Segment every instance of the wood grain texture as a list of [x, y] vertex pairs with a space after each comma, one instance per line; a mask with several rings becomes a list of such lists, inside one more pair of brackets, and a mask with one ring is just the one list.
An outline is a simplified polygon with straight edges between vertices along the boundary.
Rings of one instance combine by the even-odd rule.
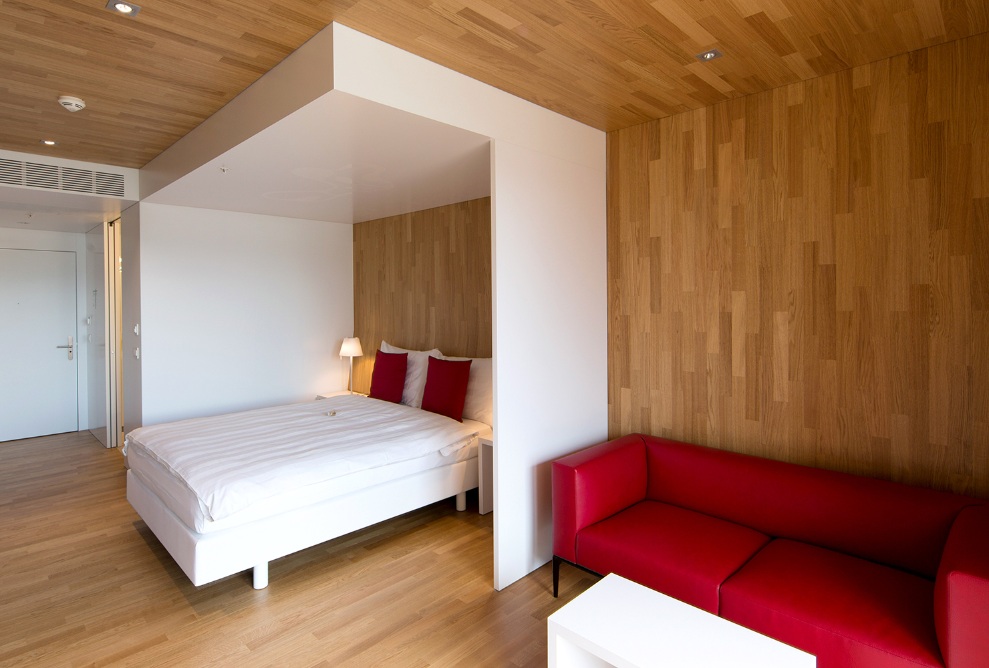
[[[144, 2], [142, 12], [129, 19], [104, 10], [103, 3], [78, 0], [0, 0], [0, 148], [139, 168], [207, 118], [328, 24], [336, 21], [593, 127], [610, 131], [988, 31], [989, 5], [983, 0], [830, 0], [826, 2], [785, 2], [778, 0], [369, 0], [214, 0], [208, 3]], [[83, 97], [89, 107], [69, 115], [55, 103], [60, 93]], [[696, 61], [695, 55], [716, 45], [726, 56], [707, 63]], [[62, 142], [52, 150], [37, 144], [45, 136]]]
[[365, 222], [354, 225], [354, 274], [355, 334], [362, 342], [364, 357], [354, 359], [354, 390], [366, 393], [369, 389], [374, 356], [382, 340], [403, 348], [418, 350], [440, 349], [447, 356], [492, 357], [491, 242], [490, 198], [486, 197], [442, 207]]
[[6, 667], [131, 666], [341, 667], [386, 666], [546, 666], [546, 617], [597, 580], [575, 569], [563, 569], [560, 599], [552, 598], [551, 570], [547, 565], [500, 593], [492, 590], [492, 515], [479, 516], [473, 499], [464, 513], [455, 512], [451, 499], [272, 562], [268, 589], [254, 591], [247, 572], [196, 589], [125, 500], [125, 475], [120, 452], [103, 448], [88, 432], [0, 443], [0, 536], [0, 664]]
[[641, 431], [757, 455], [989, 497], [989, 35], [980, 35], [609, 134], [609, 430], [612, 435]]

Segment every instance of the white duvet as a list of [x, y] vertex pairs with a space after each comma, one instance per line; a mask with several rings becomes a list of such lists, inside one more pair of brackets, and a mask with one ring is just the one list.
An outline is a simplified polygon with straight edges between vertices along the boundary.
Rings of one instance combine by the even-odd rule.
[[183, 481], [194, 494], [211, 520], [219, 521], [268, 498], [302, 486], [320, 484], [337, 477], [434, 453], [450, 454], [470, 444], [477, 435], [476, 423], [462, 423], [427, 411], [355, 395], [344, 395], [324, 400], [143, 427], [130, 432], [125, 439], [124, 454], [139, 449]]

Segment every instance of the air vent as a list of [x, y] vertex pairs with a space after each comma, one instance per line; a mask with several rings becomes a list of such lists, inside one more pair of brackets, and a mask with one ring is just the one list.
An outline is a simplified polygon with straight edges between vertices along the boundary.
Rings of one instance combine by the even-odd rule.
[[23, 162], [5, 159], [0, 159], [0, 184], [13, 185], [23, 185], [24, 180], [23, 173]]
[[67, 191], [89, 193], [93, 192], [93, 171], [71, 168], [62, 168], [62, 189]]
[[40, 163], [20, 161], [0, 158], [0, 184], [30, 187], [123, 198], [125, 194], [125, 177], [121, 174], [102, 172]]
[[59, 168], [54, 165], [50, 165], [30, 162], [25, 164], [25, 181], [24, 185], [31, 187], [54, 189], [59, 189]]
[[124, 176], [120, 174], [101, 172], [93, 172], [94, 194], [105, 195], [124, 198], [125, 194], [125, 181]]

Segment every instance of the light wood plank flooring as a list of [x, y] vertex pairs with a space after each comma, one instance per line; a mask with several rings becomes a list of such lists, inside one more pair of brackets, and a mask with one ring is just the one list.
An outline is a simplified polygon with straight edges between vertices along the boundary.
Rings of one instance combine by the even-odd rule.
[[544, 666], [546, 662], [546, 617], [597, 580], [575, 569], [563, 569], [560, 599], [552, 598], [549, 565], [498, 593], [492, 589], [492, 517], [476, 515], [476, 502], [464, 513], [455, 512], [451, 499], [271, 563], [269, 588], [253, 591], [248, 572], [195, 589], [125, 500], [125, 473], [120, 452], [103, 448], [88, 434], [71, 434], [0, 443], [0, 666]]

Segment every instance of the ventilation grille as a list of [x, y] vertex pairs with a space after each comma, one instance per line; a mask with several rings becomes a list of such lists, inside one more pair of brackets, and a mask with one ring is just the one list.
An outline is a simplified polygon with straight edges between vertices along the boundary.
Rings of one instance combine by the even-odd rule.
[[20, 161], [0, 158], [0, 184], [30, 187], [123, 198], [125, 194], [125, 175], [38, 163]]

